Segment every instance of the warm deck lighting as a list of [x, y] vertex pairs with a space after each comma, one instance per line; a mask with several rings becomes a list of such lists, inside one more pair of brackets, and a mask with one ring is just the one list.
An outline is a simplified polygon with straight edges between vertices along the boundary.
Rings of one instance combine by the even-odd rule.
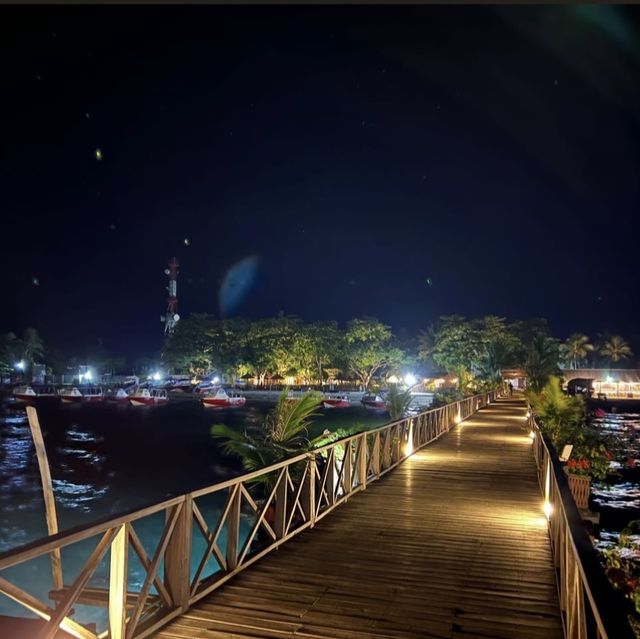
[[455, 417], [455, 424], [459, 424], [462, 422], [462, 418], [460, 412], [458, 412]]
[[535, 441], [536, 435], [535, 431], [531, 430], [529, 433], [529, 438], [533, 441], [534, 439]]
[[549, 501], [545, 501], [543, 506], [543, 510], [547, 520], [549, 520], [553, 512], [553, 506]]

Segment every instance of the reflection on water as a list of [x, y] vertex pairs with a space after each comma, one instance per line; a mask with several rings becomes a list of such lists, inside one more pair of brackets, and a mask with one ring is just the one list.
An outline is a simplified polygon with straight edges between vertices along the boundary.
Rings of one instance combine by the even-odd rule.
[[[234, 427], [260, 422], [271, 405], [251, 402], [241, 410], [208, 412], [195, 402], [182, 401], [160, 407], [138, 408], [104, 405], [52, 405], [37, 407], [48, 454], [61, 530], [136, 508], [242, 473], [238, 460], [224, 455], [210, 434], [211, 424], [223, 422]], [[38, 465], [25, 412], [19, 409], [7, 409], [0, 417], [0, 552], [47, 535]], [[52, 586], [49, 560], [46, 556], [2, 572], [5, 576], [45, 601]], [[364, 428], [385, 423], [386, 417], [369, 413], [363, 408], [355, 406], [344, 410], [326, 411], [312, 428], [310, 435], [315, 436], [327, 428], [332, 431], [357, 424]], [[95, 546], [96, 540], [92, 539], [67, 548], [62, 551], [65, 583], [77, 575], [85, 559]], [[164, 522], [163, 513], [137, 522], [134, 527], [149, 555], [153, 556]], [[225, 495], [212, 495], [198, 500], [199, 509], [213, 530]], [[145, 571], [134, 553], [130, 553], [130, 587], [143, 585]], [[78, 619], [104, 624], [107, 617], [96, 609], [77, 606]], [[207, 541], [194, 526], [192, 576]], [[107, 587], [108, 563], [105, 559], [90, 582], [92, 586]], [[24, 609], [5, 598], [0, 598], [0, 614], [25, 615]], [[241, 520], [242, 536], [247, 535], [253, 520], [252, 512], [244, 512]], [[203, 574], [211, 574], [218, 569], [215, 559], [210, 559]], [[223, 529], [218, 544], [224, 554], [226, 545], [226, 533]]]

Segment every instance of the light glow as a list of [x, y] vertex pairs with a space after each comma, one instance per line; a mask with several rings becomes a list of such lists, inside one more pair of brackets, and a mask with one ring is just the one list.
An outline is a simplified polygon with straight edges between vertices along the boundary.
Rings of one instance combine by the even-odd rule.
[[161, 376], [159, 372], [157, 371], [153, 373], [152, 378], [155, 381], [159, 381], [161, 378]]
[[17, 370], [24, 371], [25, 367], [25, 362], [22, 360], [21, 360], [15, 364], [15, 367]]
[[553, 512], [553, 506], [549, 501], [545, 501], [543, 506], [543, 510], [545, 515], [548, 521], [550, 519]]
[[536, 436], [535, 430], [534, 432], [532, 429], [529, 433], [529, 437], [531, 440], [535, 440]]
[[460, 413], [459, 410], [455, 417], [455, 424], [459, 424], [462, 422], [462, 418]]
[[410, 374], [405, 375], [404, 381], [408, 386], [412, 386], [416, 384], [416, 377], [414, 374], [408, 373]]
[[212, 379], [212, 383], [215, 384], [219, 383], [220, 380], [218, 376], [216, 376]]

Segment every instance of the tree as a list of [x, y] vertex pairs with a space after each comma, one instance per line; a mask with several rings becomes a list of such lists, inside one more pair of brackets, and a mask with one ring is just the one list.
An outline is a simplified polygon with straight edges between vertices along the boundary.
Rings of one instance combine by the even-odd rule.
[[609, 363], [616, 363], [623, 359], [630, 358], [633, 354], [627, 342], [620, 335], [613, 335], [605, 338], [600, 345], [599, 350], [600, 355], [607, 359]]
[[33, 328], [26, 328], [23, 332], [22, 338], [23, 352], [22, 357], [32, 364], [37, 361], [41, 361], [44, 357], [44, 343], [38, 331]]
[[[297, 401], [292, 402], [287, 400], [287, 388], [280, 395], [277, 405], [269, 412], [262, 426], [248, 426], [242, 431], [237, 431], [225, 424], [217, 424], [212, 427], [211, 431], [214, 438], [221, 440], [225, 453], [239, 456], [246, 471], [253, 471], [266, 467], [293, 455], [310, 450], [327, 437], [327, 432], [314, 439], [309, 439], [308, 429], [322, 400], [321, 394], [312, 392], [306, 393]], [[273, 475], [263, 475], [256, 480], [268, 487], [272, 487], [274, 479]]]
[[526, 353], [526, 357], [524, 366], [529, 385], [534, 391], [539, 392], [547, 383], [551, 376], [555, 375], [558, 371], [558, 363], [560, 356], [559, 344], [557, 339], [540, 334], [537, 334], [528, 345]]
[[572, 369], [577, 369], [579, 364], [586, 358], [589, 353], [595, 350], [594, 346], [591, 344], [588, 336], [580, 333], [572, 333], [560, 347], [562, 356], [565, 363]]
[[181, 371], [187, 371], [191, 374], [202, 375], [210, 371], [213, 363], [211, 355], [210, 340], [207, 333], [212, 327], [213, 320], [208, 314], [194, 314], [178, 323], [173, 333], [167, 337], [162, 350], [162, 360], [167, 367]]
[[367, 389], [374, 375], [385, 368], [401, 362], [404, 355], [402, 350], [393, 345], [391, 329], [374, 318], [366, 318], [354, 319], [349, 322], [344, 337], [344, 357], [348, 368], [357, 378], [365, 389]]
[[413, 398], [409, 389], [402, 391], [394, 383], [390, 388], [385, 400], [390, 417], [393, 421], [401, 419], [405, 416]]

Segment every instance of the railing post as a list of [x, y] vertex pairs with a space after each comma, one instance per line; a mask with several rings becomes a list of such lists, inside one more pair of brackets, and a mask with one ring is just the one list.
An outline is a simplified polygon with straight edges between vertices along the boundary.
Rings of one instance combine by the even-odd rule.
[[359, 437], [359, 445], [357, 461], [358, 473], [358, 483], [363, 489], [366, 488], [367, 480], [367, 433], [362, 433]]
[[286, 465], [281, 471], [279, 481], [276, 488], [274, 497], [275, 501], [275, 522], [274, 529], [277, 539], [282, 539], [285, 535], [286, 522], [288, 483], [288, 471]]
[[344, 451], [342, 473], [342, 482], [344, 494], [348, 496], [351, 492], [353, 484], [352, 475], [352, 455], [351, 440], [349, 440], [344, 443]]
[[125, 639], [126, 633], [126, 608], [128, 564], [128, 523], [123, 523], [111, 543], [110, 556], [109, 589], [108, 611], [109, 627], [109, 638], [114, 639]]
[[333, 506], [335, 502], [336, 494], [336, 480], [335, 457], [335, 445], [329, 451], [327, 458], [327, 466], [326, 470], [327, 474], [326, 479], [326, 486], [328, 505]]
[[186, 495], [182, 504], [181, 510], [165, 552], [164, 563], [164, 579], [167, 590], [175, 607], [180, 607], [184, 613], [189, 608], [190, 586], [191, 549], [191, 532], [193, 515], [191, 495]]
[[304, 485], [302, 491], [302, 505], [306, 520], [310, 522], [312, 528], [315, 524], [315, 510], [316, 504], [315, 500], [316, 474], [316, 459], [315, 454], [309, 454], [307, 465], [307, 473], [304, 481]]
[[381, 440], [380, 433], [379, 431], [375, 433], [374, 438], [372, 449], [372, 466], [373, 472], [375, 477], [379, 477], [381, 468], [380, 465], [380, 454]]
[[240, 526], [241, 500], [240, 482], [230, 488], [231, 493], [230, 498], [231, 502], [227, 516], [227, 532], [226, 555], [227, 570], [232, 571], [237, 567], [238, 559], [239, 538]]

